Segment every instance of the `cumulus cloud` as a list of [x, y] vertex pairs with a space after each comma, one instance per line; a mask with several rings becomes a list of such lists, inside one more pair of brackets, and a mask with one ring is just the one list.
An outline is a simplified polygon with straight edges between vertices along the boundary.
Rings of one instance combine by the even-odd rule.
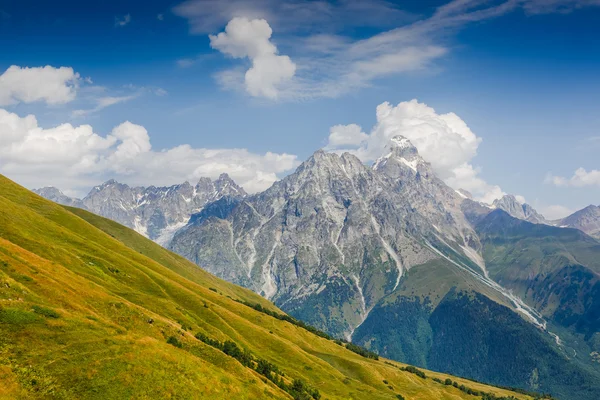
[[51, 66], [39, 67], [21, 67], [14, 65], [6, 70], [0, 77], [0, 106], [4, 106], [17, 104], [21, 102], [25, 103], [44, 102], [49, 105], [56, 105], [68, 103], [75, 99], [81, 79], [79, 74], [69, 67], [64, 67], [56, 68]]
[[248, 58], [253, 65], [245, 72], [244, 79], [246, 90], [253, 96], [260, 96], [275, 99], [278, 95], [278, 86], [290, 80], [295, 74], [296, 66], [287, 55], [279, 55], [276, 47], [270, 40], [273, 31], [265, 19], [234, 18], [227, 25], [224, 32], [214, 35], [210, 35], [210, 46], [234, 58]]
[[350, 124], [348, 125], [336, 125], [330, 128], [330, 136], [329, 134], [327, 149], [334, 149], [346, 146], [359, 146], [369, 138], [369, 135], [363, 132], [361, 127], [356, 124]]
[[563, 177], [550, 174], [547, 175], [545, 179], [545, 183], [553, 184], [553, 185], [561, 187], [573, 187], [596, 186], [600, 186], [600, 170], [592, 170], [588, 171], [583, 168], [578, 168], [570, 178]]
[[105, 136], [96, 133], [90, 124], [77, 126], [66, 124], [46, 129], [39, 126], [35, 117], [31, 115], [25, 117], [0, 109], [0, 172], [31, 188], [51, 185], [82, 194], [90, 187], [106, 179], [114, 178], [133, 185], [168, 185], [182, 182], [186, 180], [194, 181], [204, 176], [215, 178], [225, 171], [249, 192], [264, 190], [278, 179], [277, 175], [298, 166], [296, 155], [271, 153], [259, 154], [243, 149], [215, 149], [195, 148], [185, 145], [157, 151], [152, 149], [149, 133], [144, 127], [130, 122], [122, 123]]
[[414, 144], [423, 158], [431, 163], [437, 175], [451, 186], [469, 191], [479, 200], [490, 203], [504, 194], [498, 186], [489, 185], [479, 176], [480, 170], [471, 164], [471, 160], [476, 156], [478, 147], [482, 140], [474, 134], [463, 120], [454, 113], [439, 114], [432, 108], [414, 99], [394, 106], [387, 102], [380, 104], [376, 109], [377, 122], [369, 134], [363, 133], [357, 125], [337, 125], [330, 129], [329, 141], [326, 148], [335, 151], [349, 151], [366, 162], [373, 161], [382, 155], [385, 147], [391, 138], [397, 135], [405, 136]]

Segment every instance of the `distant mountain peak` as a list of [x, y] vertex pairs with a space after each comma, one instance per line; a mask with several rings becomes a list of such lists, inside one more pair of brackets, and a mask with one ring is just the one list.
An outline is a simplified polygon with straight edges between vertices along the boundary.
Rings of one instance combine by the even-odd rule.
[[[418, 174], [421, 170], [429, 175], [433, 175], [430, 165], [420, 156], [416, 147], [406, 137], [399, 135], [395, 135], [389, 142], [385, 149], [385, 155], [376, 160], [373, 165], [373, 169], [378, 171], [389, 170], [395, 175], [400, 171], [404, 174]], [[392, 162], [393, 167], [389, 168], [390, 160], [395, 160]]]
[[516, 196], [508, 194], [496, 200], [492, 203], [492, 207], [503, 210], [513, 217], [535, 223], [547, 223], [546, 219], [531, 206], [528, 204], [519, 202]]
[[99, 186], [101, 187], [105, 187], [120, 184], [114, 179], [110, 179]]
[[600, 240], [600, 206], [590, 205], [560, 220], [554, 222], [555, 225], [563, 227], [570, 227], [578, 229]]
[[209, 178], [200, 178], [195, 187], [186, 182], [166, 187], [149, 186], [145, 187], [131, 187], [111, 179], [93, 188], [86, 197], [81, 200], [68, 197], [59, 190], [53, 187], [34, 190], [39, 195], [60, 204], [82, 208], [111, 219], [131, 228], [163, 245], [167, 244], [176, 230], [183, 226], [188, 222], [191, 215], [198, 212], [207, 204], [225, 197], [242, 198], [247, 195], [243, 188], [237, 185], [227, 174], [223, 173], [214, 181]]
[[60, 190], [58, 188], [49, 186], [39, 189], [34, 189], [33, 192], [45, 198], [55, 202], [59, 204], [76, 207], [83, 208], [83, 205], [80, 199], [70, 197], [66, 195]]
[[415, 146], [411, 143], [409, 139], [401, 135], [396, 135], [390, 139], [388, 146], [393, 152], [400, 156], [403, 156], [409, 154], [418, 155], [418, 151]]

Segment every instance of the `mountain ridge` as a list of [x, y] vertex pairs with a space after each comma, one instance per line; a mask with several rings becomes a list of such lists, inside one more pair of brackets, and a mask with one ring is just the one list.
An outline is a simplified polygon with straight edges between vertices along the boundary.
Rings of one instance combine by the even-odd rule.
[[82, 208], [114, 220], [127, 226], [162, 245], [166, 245], [177, 230], [186, 224], [192, 214], [202, 209], [204, 205], [215, 201], [224, 196], [235, 197], [246, 197], [246, 192], [225, 173], [213, 181], [208, 178], [200, 178], [197, 184], [193, 186], [187, 181], [181, 184], [164, 187], [151, 186], [147, 187], [140, 186], [132, 187], [112, 179], [92, 188], [88, 194], [81, 200], [66, 196], [56, 188], [50, 187], [34, 190], [34, 192], [60, 204]]
[[[252, 292], [219, 279], [125, 227], [81, 209], [59, 206], [40, 197], [0, 176], [0, 349], [0, 395], [7, 398], [23, 399], [38, 398], [159, 398], [172, 397], [226, 399], [314, 399], [371, 398], [375, 400], [406, 398], [417, 400], [436, 398], [447, 400], [473, 398], [473, 392], [493, 398], [512, 396], [524, 400], [529, 396], [434, 372], [417, 370], [399, 363], [363, 357], [332, 341], [318, 336], [299, 326], [271, 316], [281, 312], [269, 302]], [[456, 383], [452, 386], [442, 383], [447, 379]], [[252, 361], [242, 364], [243, 354]], [[256, 304], [252, 308], [242, 303]]]

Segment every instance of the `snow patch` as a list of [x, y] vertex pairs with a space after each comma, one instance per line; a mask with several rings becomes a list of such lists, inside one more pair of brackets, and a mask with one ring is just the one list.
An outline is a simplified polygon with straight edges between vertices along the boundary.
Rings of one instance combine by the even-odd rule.
[[409, 161], [404, 158], [399, 158], [400, 161], [404, 164], [410, 168], [415, 172], [417, 172], [418, 160]]
[[456, 190], [455, 191], [458, 195], [464, 199], [468, 199], [468, 197], [461, 192], [462, 191]]
[[278, 289], [273, 278], [273, 266], [272, 259], [275, 251], [279, 243], [281, 237], [281, 233], [279, 231], [277, 237], [274, 242], [273, 246], [263, 266], [262, 272], [262, 276], [263, 284], [261, 290], [264, 294], [264, 298], [270, 299], [276, 294]]
[[135, 231], [142, 235], [146, 237], [148, 237], [147, 227], [141, 223], [141, 217], [137, 216], [134, 219], [134, 225], [133, 227]]
[[161, 230], [160, 234], [155, 240], [156, 243], [166, 248], [170, 243], [176, 233], [182, 228], [187, 225], [187, 222], [180, 222], [175, 224], [169, 225]]

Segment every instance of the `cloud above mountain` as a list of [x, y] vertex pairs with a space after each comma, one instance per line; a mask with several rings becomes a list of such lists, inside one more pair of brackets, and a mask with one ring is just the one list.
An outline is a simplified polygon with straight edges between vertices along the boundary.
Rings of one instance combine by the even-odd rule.
[[[599, 0], [506, 0], [502, 1], [454, 0], [437, 8], [429, 14], [416, 14], [403, 10], [402, 6], [385, 0], [323, 1], [285, 0], [236, 0], [230, 1], [208, 0], [188, 0], [174, 7], [173, 13], [187, 19], [192, 34], [214, 34], [227, 24], [225, 31], [210, 37], [212, 47], [236, 58], [249, 58], [253, 66], [248, 71], [239, 66], [222, 70], [216, 77], [221, 86], [227, 89], [245, 88], [252, 96], [283, 100], [300, 100], [323, 97], [338, 97], [349, 92], [373, 85], [379, 79], [394, 75], [436, 70], [437, 63], [454, 49], [453, 39], [457, 31], [470, 24], [499, 17], [520, 9], [529, 15], [571, 11], [576, 9], [600, 4]], [[229, 52], [214, 40], [219, 37], [242, 45], [240, 49], [254, 48], [256, 43], [268, 44], [268, 52], [256, 58], [244, 51]], [[277, 36], [278, 48], [290, 57], [277, 55], [277, 49], [270, 41], [273, 31]], [[358, 37], [352, 34], [356, 29], [364, 29], [371, 34]], [[186, 59], [182, 63], [189, 66], [190, 60]], [[285, 82], [284, 87], [276, 87]]]
[[365, 162], [372, 162], [382, 155], [385, 147], [391, 138], [397, 135], [402, 135], [411, 141], [425, 160], [431, 163], [436, 174], [452, 187], [468, 190], [479, 200], [490, 203], [504, 194], [498, 186], [488, 184], [480, 176], [480, 170], [471, 163], [476, 154], [482, 139], [476, 136], [462, 119], [454, 113], [439, 114], [431, 107], [416, 100], [411, 100], [394, 106], [387, 102], [380, 104], [376, 111], [377, 122], [368, 135], [357, 125], [337, 125], [331, 128], [328, 143], [325, 149], [338, 152], [349, 151]]
[[545, 178], [545, 182], [552, 184], [559, 187], [575, 187], [596, 186], [600, 186], [600, 170], [592, 170], [588, 171], [584, 168], [578, 168], [571, 177], [567, 178], [567, 177], [556, 176], [549, 173]]
[[269, 152], [258, 154], [241, 148], [219, 149], [194, 148], [186, 144], [157, 151], [152, 149], [149, 133], [144, 127], [127, 121], [117, 126], [108, 134], [103, 136], [95, 132], [91, 125], [74, 126], [68, 122], [48, 129], [39, 126], [35, 116], [30, 115], [23, 117], [0, 108], [0, 172], [31, 188], [52, 185], [64, 189], [83, 192], [100, 181], [109, 178], [116, 178], [132, 185], [166, 185], [195, 180], [203, 176], [215, 178], [225, 171], [249, 192], [264, 190], [278, 179], [278, 175], [295, 167], [298, 163], [295, 155]]
[[14, 105], [20, 103], [27, 103], [42, 102], [48, 105], [56, 105], [68, 103], [75, 99], [81, 79], [79, 74], [74, 71], [72, 67], [62, 67], [56, 68], [51, 66], [37, 67], [22, 67], [14, 65], [8, 68], [0, 77], [0, 106]]
[[[270, 40], [273, 31], [265, 19], [251, 19], [238, 17], [231, 20], [227, 25], [224, 32], [209, 36], [211, 47], [234, 58], [249, 59], [253, 65], [244, 73], [244, 83], [247, 91], [251, 96], [273, 99], [278, 98], [278, 87], [291, 79], [296, 71], [296, 66], [287, 55], [278, 55], [277, 48]], [[230, 75], [237, 70], [226, 72]]]

